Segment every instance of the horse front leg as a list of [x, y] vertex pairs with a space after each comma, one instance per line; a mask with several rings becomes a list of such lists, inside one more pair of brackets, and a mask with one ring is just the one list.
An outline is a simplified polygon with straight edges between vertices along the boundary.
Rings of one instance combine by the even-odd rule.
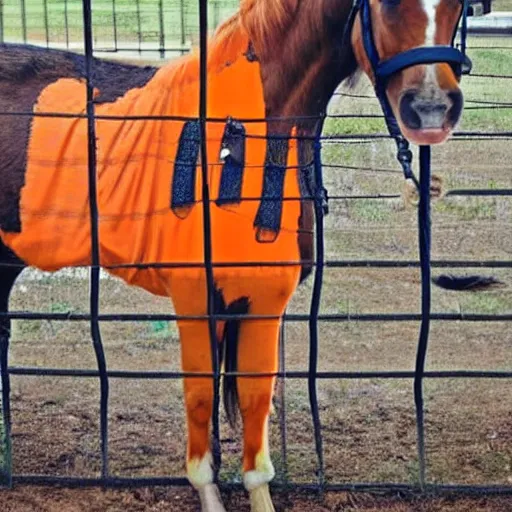
[[[184, 379], [184, 389], [188, 432], [187, 455], [187, 475], [190, 482], [198, 492], [201, 502], [201, 512], [225, 512], [218, 489], [214, 482], [214, 474], [212, 464], [212, 455], [210, 445], [210, 422], [213, 405], [213, 378], [199, 377], [189, 377]], [[212, 369], [209, 331], [207, 321], [180, 321], [179, 325], [182, 350], [182, 367], [184, 372], [205, 373], [211, 373]]]
[[[243, 460], [244, 484], [250, 495], [251, 512], [272, 512], [274, 509], [269, 491], [269, 483], [273, 478], [275, 473], [269, 452], [268, 429], [268, 422], [274, 386], [275, 377], [238, 377], [237, 384], [240, 409], [243, 421], [244, 435], [244, 451]], [[278, 346], [279, 320], [247, 320], [242, 323], [240, 330], [238, 360], [238, 368], [241, 373], [273, 373], [277, 371], [278, 365]]]

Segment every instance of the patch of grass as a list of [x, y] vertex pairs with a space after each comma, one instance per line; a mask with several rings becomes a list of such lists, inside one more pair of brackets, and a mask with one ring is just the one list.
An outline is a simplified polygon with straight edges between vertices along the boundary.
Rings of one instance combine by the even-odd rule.
[[377, 118], [361, 118], [355, 117], [353, 118], [327, 118], [324, 127], [324, 136], [337, 135], [358, 134], [384, 132], [387, 130], [383, 119]]
[[339, 144], [324, 144], [322, 148], [322, 156], [324, 164], [335, 163], [341, 163], [345, 165], [352, 165], [356, 161], [358, 152], [356, 147], [349, 145], [344, 146]]
[[19, 320], [13, 321], [12, 332], [12, 338], [20, 338], [31, 337], [41, 332], [43, 324], [43, 320]]
[[498, 451], [489, 451], [479, 455], [474, 462], [474, 464], [490, 482], [496, 480], [497, 475], [500, 476], [511, 472], [512, 464], [512, 454]]
[[337, 308], [338, 313], [341, 314], [349, 314], [351, 310], [350, 309], [350, 301], [347, 297], [347, 299], [343, 299], [338, 301]]
[[491, 314], [503, 314], [511, 311], [512, 307], [510, 297], [489, 294], [481, 291], [480, 293], [472, 294], [461, 300], [461, 309], [466, 313]]
[[463, 221], [486, 220], [496, 220], [497, 212], [496, 203], [496, 199], [490, 199], [474, 197], [464, 197], [463, 199], [457, 198], [446, 198], [442, 201], [435, 202], [434, 211], [440, 214], [452, 215]]
[[237, 453], [235, 456], [224, 457], [222, 463], [220, 470], [220, 476], [223, 481], [227, 481], [237, 483], [242, 483], [242, 466], [240, 458]]
[[[496, 73], [503, 74], [508, 74], [508, 72], [512, 67], [512, 52], [509, 50], [498, 49], [490, 47], [489, 49], [480, 47], [470, 50], [474, 68], [474, 72], [480, 74]], [[472, 44], [476, 44], [477, 40]]]
[[497, 130], [498, 131], [508, 131], [512, 126], [512, 108], [493, 108], [495, 109], [476, 110], [466, 109], [463, 114], [463, 124], [464, 128], [477, 129], [487, 131]]
[[492, 7], [493, 11], [512, 11], [512, 0], [494, 0], [492, 4]]
[[70, 304], [66, 302], [55, 302], [50, 305], [50, 312], [53, 313], [72, 313], [76, 311], [76, 309]]
[[388, 203], [381, 200], [359, 199], [351, 202], [349, 206], [349, 211], [352, 218], [359, 221], [374, 223], [378, 222], [381, 223], [388, 222], [392, 216], [392, 212]]

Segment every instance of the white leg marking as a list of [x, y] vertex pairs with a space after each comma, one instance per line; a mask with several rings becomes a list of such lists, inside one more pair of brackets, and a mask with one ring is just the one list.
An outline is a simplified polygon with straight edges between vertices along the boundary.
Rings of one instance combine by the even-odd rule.
[[197, 457], [187, 461], [187, 475], [190, 482], [198, 492], [201, 503], [201, 512], [225, 512], [217, 486], [213, 484], [212, 454], [208, 451], [201, 460]]
[[197, 457], [187, 461], [187, 475], [190, 482], [197, 490], [213, 482], [212, 456], [210, 452], [207, 452], [202, 459]]
[[250, 495], [251, 512], [275, 512], [270, 495], [268, 484], [275, 476], [275, 471], [269, 455], [268, 440], [268, 417], [263, 432], [263, 439], [261, 451], [257, 454], [255, 462], [255, 470], [247, 471], [244, 475], [244, 484]]
[[255, 465], [255, 469], [245, 472], [244, 477], [244, 484], [247, 490], [251, 491], [271, 481], [275, 475], [275, 471], [269, 455], [268, 440], [268, 417], [267, 417], [263, 431], [263, 435], [261, 451], [256, 456]]

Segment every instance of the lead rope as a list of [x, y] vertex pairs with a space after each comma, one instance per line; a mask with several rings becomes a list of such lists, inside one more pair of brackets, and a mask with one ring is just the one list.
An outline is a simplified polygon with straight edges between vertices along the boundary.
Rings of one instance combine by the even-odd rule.
[[[420, 146], [420, 175], [419, 183], [412, 177], [419, 190], [418, 221], [418, 229], [422, 295], [421, 300], [421, 322], [417, 349], [414, 382], [414, 395], [416, 414], [417, 442], [419, 469], [419, 485], [421, 490], [425, 492], [426, 482], [426, 466], [423, 383], [430, 328], [431, 312], [431, 209], [430, 196], [431, 172], [431, 146]], [[466, 59], [465, 63], [467, 67], [463, 72], [470, 73], [471, 65], [466, 55], [467, 20], [468, 4], [465, 0], [463, 4], [461, 31], [461, 51]], [[411, 163], [412, 159], [412, 152], [408, 163], [400, 161], [400, 147], [399, 142], [395, 136], [399, 150], [398, 158], [403, 167], [405, 177], [408, 178], [408, 171], [412, 175]]]
[[431, 236], [430, 193], [431, 171], [431, 146], [420, 146], [420, 168], [418, 217], [419, 245], [422, 296], [421, 301], [421, 323], [417, 350], [414, 383], [414, 395], [416, 411], [417, 441], [419, 464], [419, 483], [421, 490], [425, 491], [426, 467], [425, 443], [423, 382], [430, 327], [431, 307]]
[[[386, 85], [374, 75], [375, 87], [375, 93], [379, 101], [384, 117], [389, 134], [395, 141], [397, 148], [397, 152], [396, 157], [402, 167], [405, 179], [412, 181], [418, 191], [420, 186], [412, 170], [412, 163], [413, 155], [410, 149], [409, 142], [403, 137], [386, 94]], [[363, 31], [364, 46], [374, 74], [380, 61], [379, 55], [377, 51], [371, 27], [371, 13], [369, 3], [361, 0], [357, 0], [350, 17], [350, 23], [352, 24], [358, 11], [360, 11], [364, 26], [364, 20], [369, 25], [368, 29]]]
[[[412, 170], [413, 155], [408, 142], [403, 136], [393, 112], [386, 93], [386, 85], [384, 81], [379, 79], [376, 73], [380, 60], [373, 36], [371, 21], [371, 14], [369, 1], [357, 0], [354, 9], [360, 10], [363, 26], [363, 37], [365, 49], [375, 75], [375, 92], [381, 106], [390, 136], [394, 139], [397, 147], [397, 159], [402, 167], [405, 179], [413, 182], [419, 194], [418, 218], [420, 267], [421, 273], [421, 322], [416, 357], [414, 383], [414, 396], [416, 415], [418, 460], [419, 466], [419, 487], [424, 492], [426, 485], [426, 468], [423, 383], [430, 328], [431, 310], [431, 221], [430, 198], [431, 170], [431, 146], [420, 146], [420, 179], [416, 179]], [[467, 58], [466, 49], [468, 2], [463, 0], [461, 32], [461, 47], [460, 52], [463, 57], [460, 69], [461, 74], [471, 72], [471, 61]], [[351, 15], [352, 22], [356, 15]]]

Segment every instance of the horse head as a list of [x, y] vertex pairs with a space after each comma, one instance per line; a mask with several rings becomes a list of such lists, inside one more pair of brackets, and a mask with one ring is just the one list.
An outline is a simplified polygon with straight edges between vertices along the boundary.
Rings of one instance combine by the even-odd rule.
[[[367, 74], [377, 88], [379, 79], [372, 64], [365, 38], [370, 37], [381, 62], [389, 61], [395, 57], [415, 49], [428, 48], [434, 55], [437, 48], [451, 49], [464, 8], [460, 0], [362, 0], [359, 14], [354, 17], [351, 37], [354, 53], [360, 68]], [[461, 116], [463, 105], [463, 95], [459, 86], [461, 67], [443, 61], [412, 63], [390, 74], [382, 87], [402, 133], [409, 141], [424, 145], [442, 143], [451, 135]], [[369, 10], [366, 19], [363, 14], [364, 6]]]

